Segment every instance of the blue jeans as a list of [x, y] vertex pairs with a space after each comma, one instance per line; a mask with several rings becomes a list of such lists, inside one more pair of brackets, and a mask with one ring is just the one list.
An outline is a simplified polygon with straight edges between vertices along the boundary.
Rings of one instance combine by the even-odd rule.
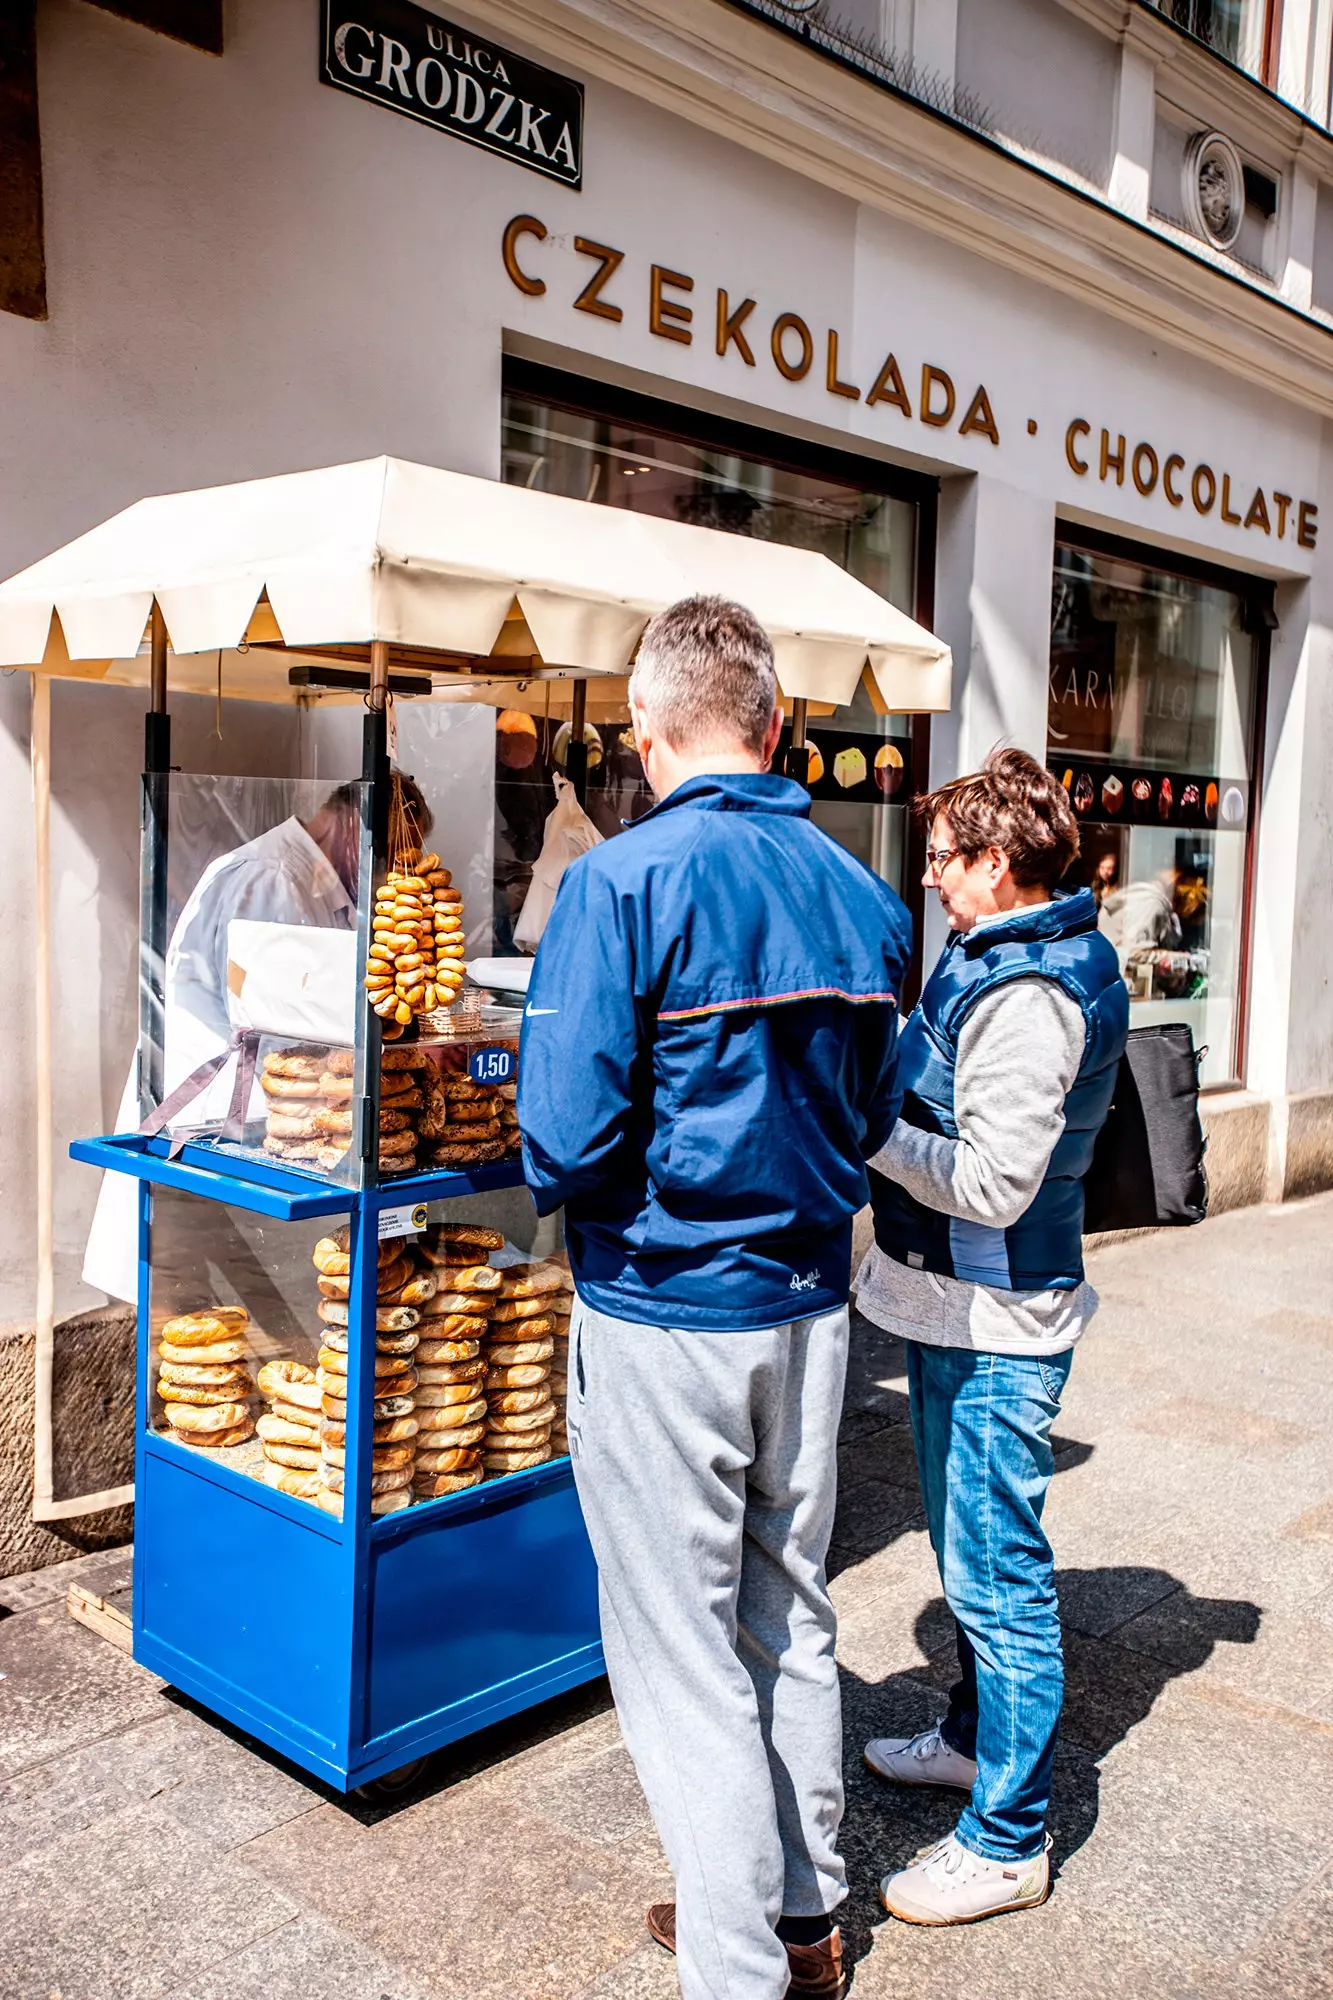
[[930, 1347], [909, 1339], [906, 1347], [911, 1420], [930, 1537], [947, 1603], [956, 1620], [961, 1677], [952, 1689], [943, 1731], [946, 1742], [978, 1763], [977, 1784], [956, 1831], [961, 1844], [979, 1855], [1007, 1861], [1027, 1859], [1041, 1852], [1063, 1691], [1063, 1662], [1051, 1549], [1040, 1522], [1054, 1461], [1049, 1437], [1072, 1360], [1072, 1350], [1045, 1358]]

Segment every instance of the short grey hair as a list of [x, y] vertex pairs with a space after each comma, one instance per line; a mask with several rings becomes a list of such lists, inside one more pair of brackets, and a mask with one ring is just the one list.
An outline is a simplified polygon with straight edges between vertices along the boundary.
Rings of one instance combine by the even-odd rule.
[[769, 637], [748, 609], [718, 596], [696, 596], [676, 602], [654, 618], [644, 631], [629, 686], [629, 696], [645, 709], [672, 749], [683, 754], [738, 748], [760, 755], [778, 698], [773, 651]]

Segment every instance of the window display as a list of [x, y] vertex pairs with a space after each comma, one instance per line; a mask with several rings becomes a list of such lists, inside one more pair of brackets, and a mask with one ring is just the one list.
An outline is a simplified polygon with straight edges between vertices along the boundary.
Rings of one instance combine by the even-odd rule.
[[[503, 474], [506, 481], [619, 508], [817, 551], [909, 613], [916, 611], [918, 503], [847, 478], [767, 462], [753, 433], [724, 435], [714, 444], [676, 436], [652, 422], [568, 406], [554, 399], [540, 378], [525, 392], [523, 371], [504, 397]], [[829, 782], [812, 784], [812, 820], [914, 903], [917, 889], [907, 867], [911, 724], [906, 717], [880, 715], [861, 687], [846, 707], [819, 717], [809, 736]], [[520, 904], [540, 845], [535, 818], [538, 802], [514, 782], [516, 770], [531, 771], [530, 784], [564, 764], [569, 725], [528, 735], [528, 723], [516, 711], [497, 748], [497, 808], [512, 831], [503, 870]], [[653, 804], [633, 747], [627, 706], [588, 724], [589, 772], [587, 812], [607, 838]], [[789, 745], [784, 739], [774, 765], [781, 768]]]
[[1070, 878], [1093, 887], [1101, 929], [1115, 946], [1132, 1003], [1132, 1026], [1184, 1019], [1206, 1053], [1200, 1075], [1205, 1084], [1234, 1080], [1239, 1066], [1239, 1022], [1254, 733], [1263, 609], [1251, 591], [1147, 565], [1124, 556], [1060, 543], [1056, 552], [1048, 713], [1048, 763], [1064, 782], [1081, 825], [1081, 853]]

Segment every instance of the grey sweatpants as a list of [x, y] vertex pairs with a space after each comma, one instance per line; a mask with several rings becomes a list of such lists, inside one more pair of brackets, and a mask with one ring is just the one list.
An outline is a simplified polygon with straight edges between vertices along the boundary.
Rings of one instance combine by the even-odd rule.
[[577, 1304], [573, 1315], [568, 1413], [571, 1453], [580, 1500], [599, 1568], [603, 1644], [620, 1723], [675, 1877], [679, 1982], [685, 2000], [780, 2000], [788, 1985], [787, 1955], [773, 1928], [780, 1915], [815, 1915], [835, 1909], [848, 1892], [837, 1840], [843, 1807], [840, 1704], [834, 1652], [836, 1629], [824, 1568], [835, 1503], [836, 1445], [849, 1342], [847, 1309], [760, 1332], [701, 1333], [623, 1322]]

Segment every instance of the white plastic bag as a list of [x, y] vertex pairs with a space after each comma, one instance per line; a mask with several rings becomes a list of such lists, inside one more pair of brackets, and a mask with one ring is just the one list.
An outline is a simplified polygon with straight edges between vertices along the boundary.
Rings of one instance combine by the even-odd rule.
[[531, 884], [515, 927], [514, 940], [517, 946], [535, 951], [546, 927], [563, 874], [572, 861], [604, 839], [578, 802], [573, 784], [559, 772], [553, 774], [557, 803], [547, 819], [542, 850], [533, 871]]

